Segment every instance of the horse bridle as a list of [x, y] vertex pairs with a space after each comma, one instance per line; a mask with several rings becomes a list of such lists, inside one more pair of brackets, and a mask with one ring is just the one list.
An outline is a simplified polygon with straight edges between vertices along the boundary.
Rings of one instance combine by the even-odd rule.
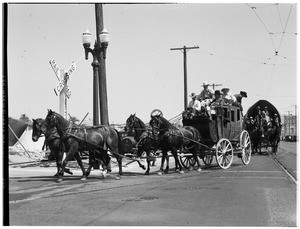
[[[38, 124], [38, 129], [37, 127], [38, 131], [39, 129], [38, 138], [43, 137], [44, 137], [47, 130], [44, 131], [42, 130], [43, 128], [41, 127], [45, 126], [45, 125], [38, 121], [34, 122], [36, 123], [37, 126]], [[45, 128], [47, 129], [47, 127]]]

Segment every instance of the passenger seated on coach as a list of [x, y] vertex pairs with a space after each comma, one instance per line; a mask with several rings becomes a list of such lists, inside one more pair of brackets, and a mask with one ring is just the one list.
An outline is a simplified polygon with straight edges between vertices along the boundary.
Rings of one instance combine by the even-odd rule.
[[236, 102], [236, 97], [231, 95], [230, 91], [229, 93], [230, 89], [227, 87], [223, 87], [221, 91], [222, 91], [223, 95], [222, 93], [222, 97], [224, 101], [224, 105], [232, 104], [232, 103]]
[[188, 109], [191, 111], [192, 115], [193, 116], [197, 114], [201, 109], [201, 105], [200, 101], [199, 101], [195, 98], [197, 97], [195, 93], [191, 93], [190, 97], [193, 99], [189, 102], [188, 107]]
[[207, 81], [204, 81], [202, 85], [203, 87], [203, 89], [197, 97], [197, 101], [198, 99], [201, 103], [201, 106], [204, 107], [208, 106], [211, 102], [213, 98], [214, 94], [214, 91], [211, 89], [207, 87], [209, 87], [209, 83], [208, 85]]
[[223, 115], [223, 110], [222, 106], [223, 108], [224, 101], [222, 97], [221, 98], [222, 92], [221, 94], [220, 90], [216, 90], [214, 94], [214, 98], [215, 97], [212, 101], [210, 105], [210, 111], [211, 115]]

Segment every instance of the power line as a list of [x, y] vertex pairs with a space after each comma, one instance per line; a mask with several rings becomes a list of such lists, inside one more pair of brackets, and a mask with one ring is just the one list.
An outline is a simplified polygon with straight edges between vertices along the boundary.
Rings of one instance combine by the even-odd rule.
[[283, 40], [283, 36], [284, 37], [287, 26], [291, 12], [293, 5], [291, 5], [287, 20], [284, 28], [280, 43], [278, 48], [278, 52], [280, 48]]
[[245, 62], [257, 63], [262, 64], [268, 64], [264, 62], [251, 60], [237, 57], [226, 56], [212, 53], [199, 52], [200, 54], [204, 54], [206, 55], [218, 57], [228, 59], [232, 59]]
[[234, 77], [228, 79], [227, 82], [228, 82], [236, 78], [249, 72], [253, 70], [262, 65], [265, 65], [266, 63], [266, 61], [271, 60], [275, 55], [266, 59], [262, 62], [261, 62], [253, 67], [252, 67], [249, 69], [235, 76], [232, 76]]

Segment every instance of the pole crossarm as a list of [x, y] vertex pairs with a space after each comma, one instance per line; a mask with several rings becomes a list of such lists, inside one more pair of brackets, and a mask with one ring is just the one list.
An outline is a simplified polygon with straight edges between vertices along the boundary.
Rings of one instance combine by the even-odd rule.
[[191, 49], [199, 49], [199, 46], [188, 47], [184, 46], [183, 48], [172, 48], [169, 50], [178, 50]]

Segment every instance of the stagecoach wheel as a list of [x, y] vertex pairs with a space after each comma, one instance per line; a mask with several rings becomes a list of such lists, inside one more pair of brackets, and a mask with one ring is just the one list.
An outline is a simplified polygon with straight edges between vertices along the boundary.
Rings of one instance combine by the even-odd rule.
[[241, 157], [242, 162], [246, 165], [249, 164], [251, 157], [252, 150], [251, 146], [251, 142], [249, 133], [245, 130], [243, 130], [240, 136], [240, 143], [242, 156]]
[[189, 168], [194, 166], [196, 161], [195, 160], [193, 156], [189, 156], [181, 155], [183, 156], [179, 156], [180, 162], [184, 168], [189, 169]]
[[219, 140], [216, 147], [216, 160], [218, 165], [223, 169], [228, 169], [231, 165], [233, 161], [233, 148], [231, 142], [227, 139], [223, 138]]
[[203, 161], [205, 165], [210, 166], [213, 160], [213, 155], [212, 154], [208, 154], [206, 155], [202, 158], [202, 162]]

